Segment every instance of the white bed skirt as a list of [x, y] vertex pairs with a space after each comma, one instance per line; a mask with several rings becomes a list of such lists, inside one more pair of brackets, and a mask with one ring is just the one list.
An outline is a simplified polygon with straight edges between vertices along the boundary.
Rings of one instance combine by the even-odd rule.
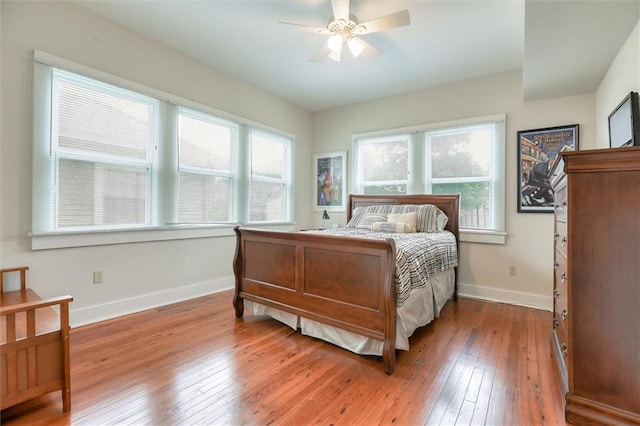
[[[409, 338], [417, 328], [426, 325], [438, 317], [446, 302], [453, 297], [455, 281], [454, 269], [438, 273], [429, 279], [428, 285], [413, 290], [404, 304], [397, 309], [396, 349], [409, 350]], [[287, 325], [295, 330], [300, 329], [302, 334], [321, 339], [358, 354], [367, 355], [383, 355], [383, 342], [330, 326], [273, 308], [249, 301], [245, 301], [246, 307], [255, 315], [267, 315]]]

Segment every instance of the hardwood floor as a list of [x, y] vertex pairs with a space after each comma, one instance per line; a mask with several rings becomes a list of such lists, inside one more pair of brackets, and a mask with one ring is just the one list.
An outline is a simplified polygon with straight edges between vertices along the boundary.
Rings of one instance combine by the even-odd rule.
[[2, 424], [93, 425], [128, 424], [171, 425], [202, 424], [347, 424], [351, 425], [398, 424], [523, 425], [564, 424], [559, 388], [550, 353], [551, 313], [514, 306], [463, 299], [448, 303], [439, 319], [416, 332], [410, 341], [411, 351], [398, 351], [396, 370], [392, 376], [384, 375], [381, 357], [357, 355], [324, 342], [302, 335], [271, 319], [246, 315], [244, 319], [236, 320], [231, 302], [232, 292], [213, 295], [71, 330], [71, 362], [72, 410], [64, 414], [59, 391], [2, 411]]

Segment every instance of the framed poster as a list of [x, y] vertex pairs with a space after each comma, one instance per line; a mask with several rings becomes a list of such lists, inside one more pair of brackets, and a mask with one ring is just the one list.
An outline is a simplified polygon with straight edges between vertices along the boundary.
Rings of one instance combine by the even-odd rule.
[[578, 149], [578, 124], [522, 131], [518, 131], [517, 135], [518, 147], [518, 212], [553, 212], [554, 200], [554, 195], [550, 182], [550, 173], [560, 152], [562, 151]]
[[346, 163], [347, 151], [336, 152], [314, 155], [314, 174], [315, 178], [314, 182], [314, 211], [333, 211], [342, 212], [346, 211], [346, 204], [347, 196], [346, 191], [347, 173], [347, 167]]

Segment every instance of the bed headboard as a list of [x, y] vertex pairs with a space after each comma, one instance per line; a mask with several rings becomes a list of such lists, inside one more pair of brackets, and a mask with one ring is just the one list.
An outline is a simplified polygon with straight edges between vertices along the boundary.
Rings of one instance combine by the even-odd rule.
[[347, 214], [347, 223], [351, 218], [353, 210], [357, 207], [364, 207], [372, 205], [379, 205], [426, 204], [432, 204], [436, 206], [446, 214], [448, 218], [448, 222], [445, 228], [454, 234], [457, 241], [459, 237], [459, 194], [449, 195], [416, 194], [406, 195], [368, 195], [350, 194], [349, 198]]

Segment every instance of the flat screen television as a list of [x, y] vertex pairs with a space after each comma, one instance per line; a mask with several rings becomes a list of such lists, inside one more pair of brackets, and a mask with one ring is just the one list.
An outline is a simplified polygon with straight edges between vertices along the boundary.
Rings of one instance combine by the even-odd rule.
[[631, 146], [640, 146], [640, 107], [637, 92], [630, 92], [618, 106], [613, 111], [608, 118], [610, 147], [613, 148]]

